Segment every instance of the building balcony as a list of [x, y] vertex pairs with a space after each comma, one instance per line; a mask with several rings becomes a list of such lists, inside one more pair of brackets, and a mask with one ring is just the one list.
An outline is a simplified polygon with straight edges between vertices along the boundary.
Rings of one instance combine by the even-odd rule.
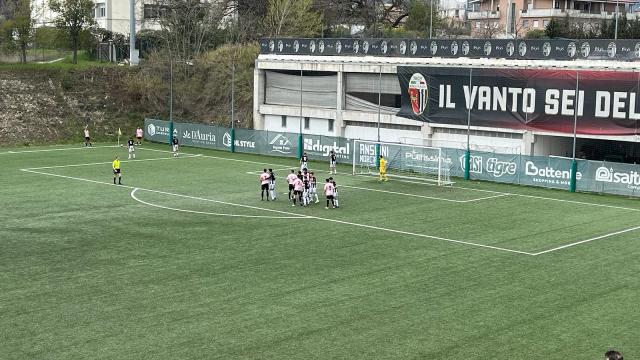
[[[594, 19], [598, 20], [611, 19], [615, 19], [615, 12], [589, 12], [584, 10], [562, 9], [525, 9], [520, 11], [520, 16], [523, 18], [540, 18], [563, 17], [567, 16], [578, 19]], [[639, 18], [637, 13], [627, 13], [627, 19], [632, 20]]]
[[495, 19], [499, 19], [500, 17], [500, 11], [470, 11], [472, 12], [467, 12], [468, 19], [471, 20], [478, 20]]

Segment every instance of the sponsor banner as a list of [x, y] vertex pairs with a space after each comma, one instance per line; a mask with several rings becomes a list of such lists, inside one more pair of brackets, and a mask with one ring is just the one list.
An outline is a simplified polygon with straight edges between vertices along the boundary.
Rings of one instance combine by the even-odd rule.
[[[470, 174], [472, 179], [569, 190], [571, 175], [571, 158], [539, 157], [472, 151], [470, 155]], [[628, 196], [640, 196], [640, 166], [632, 164], [579, 160], [576, 175], [578, 191], [616, 194]], [[380, 153], [388, 159], [390, 168], [414, 173], [436, 173], [439, 163], [450, 172], [451, 177], [463, 177], [465, 172], [465, 150], [442, 148], [440, 158], [437, 149], [427, 149], [405, 144], [381, 144]], [[376, 152], [375, 143], [358, 143], [357, 147], [353, 149], [353, 141], [349, 139], [305, 134], [303, 141], [304, 150], [312, 160], [327, 161], [330, 150], [335, 150], [339, 162], [351, 163], [356, 155], [356, 163], [376, 167]], [[298, 134], [242, 129], [236, 129], [235, 151], [276, 156], [297, 157]], [[230, 129], [222, 127], [175, 122], [174, 133], [182, 145], [216, 149], [230, 151]], [[145, 119], [145, 139], [167, 144], [169, 133], [169, 122], [155, 119]]]
[[305, 134], [303, 137], [303, 151], [307, 153], [308, 157], [313, 160], [328, 160], [330, 152], [333, 151], [336, 155], [337, 161], [347, 163], [351, 162], [353, 153], [352, 148], [353, 145], [352, 140], [343, 138]]
[[[145, 139], [150, 141], [168, 143], [169, 135], [169, 122], [160, 120], [150, 119], [145, 119], [144, 128], [144, 135]], [[174, 128], [174, 135], [177, 135], [177, 129]]]
[[[471, 108], [471, 123], [476, 126], [497, 127], [526, 130], [541, 130], [568, 133], [573, 133], [574, 117], [577, 113], [577, 132], [584, 134], [609, 135], [628, 135], [637, 133], [637, 123], [640, 119], [640, 72], [545, 70], [470, 68], [413, 67], [398, 66], [398, 74], [402, 95], [402, 107], [397, 115], [421, 121], [447, 124], [466, 125], [468, 109]], [[576, 94], [576, 81], [579, 90]]]
[[520, 59], [525, 60], [545, 59], [554, 60], [571, 60], [580, 59], [603, 60], [636, 61], [640, 60], [640, 40], [599, 40], [547, 39], [526, 39], [520, 40], [498, 39], [401, 39], [397, 38], [389, 39], [371, 38], [367, 39], [337, 38], [308, 39], [300, 38], [273, 38], [260, 40], [261, 54], [332, 56], [340, 55], [363, 56], [369, 55], [403, 57], [486, 58]]
[[[518, 155], [507, 155], [491, 153], [477, 152], [471, 152], [469, 166], [470, 175], [473, 179], [511, 183], [517, 183], [520, 176], [519, 172], [520, 168], [520, 160]], [[465, 169], [465, 151], [459, 151], [456, 158], [458, 166], [461, 170], [462, 175], [455, 176], [463, 176]]]
[[582, 181], [577, 181], [577, 189], [581, 191], [598, 192], [616, 194], [631, 196], [640, 196], [640, 169], [639, 165], [598, 161], [583, 161], [585, 174]]
[[[247, 129], [235, 129], [235, 139], [234, 143], [235, 147], [235, 151], [239, 152], [258, 153], [258, 145], [263, 139], [260, 138], [261, 133]], [[226, 130], [223, 134], [222, 141], [222, 145], [226, 148], [230, 150], [231, 148], [231, 130]]]

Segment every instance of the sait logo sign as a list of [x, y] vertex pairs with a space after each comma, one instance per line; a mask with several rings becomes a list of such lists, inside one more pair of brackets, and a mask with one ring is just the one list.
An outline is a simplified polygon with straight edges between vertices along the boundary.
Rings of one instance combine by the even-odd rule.
[[596, 169], [595, 181], [602, 182], [613, 182], [613, 172], [614, 174], [613, 168], [609, 169], [603, 166], [600, 167]]
[[409, 82], [408, 91], [412, 109], [415, 115], [420, 115], [424, 113], [427, 109], [428, 103], [428, 95], [429, 95], [427, 82], [423, 75], [419, 73], [415, 73], [411, 77]]

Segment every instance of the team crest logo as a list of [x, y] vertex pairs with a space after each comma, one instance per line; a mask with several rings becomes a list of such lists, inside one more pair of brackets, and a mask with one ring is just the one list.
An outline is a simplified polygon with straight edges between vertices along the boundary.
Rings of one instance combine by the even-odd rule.
[[470, 46], [469, 42], [465, 41], [462, 44], [462, 49], [461, 51], [464, 56], [467, 56], [469, 54], [470, 50]]
[[610, 58], [614, 58], [616, 55], [617, 49], [616, 44], [615, 42], [611, 42], [608, 44], [607, 53]]
[[296, 54], [299, 50], [299, 41], [297, 40], [295, 40], [293, 44], [294, 52], [296, 52]]
[[453, 41], [450, 46], [451, 53], [453, 56], [457, 55], [458, 51], [458, 43], [454, 41]]
[[427, 110], [428, 100], [428, 86], [426, 81], [423, 75], [419, 73], [414, 73], [410, 79], [408, 89], [411, 105], [414, 114], [419, 115], [423, 114]]
[[582, 57], [586, 57], [585, 58], [589, 57], [590, 53], [590, 44], [587, 42], [586, 42], [581, 45], [581, 53]]
[[543, 54], [546, 58], [547, 57], [550, 55], [551, 51], [551, 44], [548, 42], [544, 42], [543, 47]]
[[528, 49], [527, 48], [527, 44], [524, 42], [520, 42], [518, 46], [518, 52], [521, 57], [524, 57], [526, 54]]
[[567, 53], [570, 58], [571, 58], [575, 57], [576, 53], [576, 45], [574, 42], [570, 42], [567, 47]]
[[640, 58], [640, 43], [637, 43], [635, 46], [635, 54], [636, 58]]
[[509, 57], [513, 56], [515, 51], [515, 46], [513, 42], [508, 42], [506, 48], [506, 52]]
[[485, 43], [483, 48], [485, 56], [489, 56], [490, 55], [492, 50], [492, 46], [490, 42], [488, 41], [486, 42]]
[[405, 41], [401, 41], [399, 45], [399, 50], [401, 55], [406, 55], [407, 45]]

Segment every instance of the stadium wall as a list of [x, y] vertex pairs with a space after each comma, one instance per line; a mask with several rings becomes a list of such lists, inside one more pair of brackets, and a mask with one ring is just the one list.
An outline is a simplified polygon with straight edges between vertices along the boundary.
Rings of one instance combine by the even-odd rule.
[[[470, 173], [471, 179], [569, 190], [571, 171], [571, 159], [565, 158], [511, 154], [471, 150]], [[230, 128], [186, 123], [174, 123], [173, 136], [177, 137], [181, 145], [221, 150], [231, 151], [231, 141], [234, 141], [236, 152], [285, 157], [296, 157], [298, 152], [298, 133], [259, 130], [235, 129], [235, 139], [231, 138]], [[576, 176], [578, 191], [614, 194], [640, 197], [640, 165], [602, 161], [578, 160]], [[354, 139], [341, 137], [304, 134], [303, 139], [304, 150], [312, 160], [327, 161], [330, 149], [338, 154], [338, 162], [352, 165], [355, 156], [358, 163], [370, 161], [369, 149], [354, 148]], [[448, 169], [452, 177], [463, 177], [465, 172], [464, 149], [442, 147], [442, 162]], [[161, 143], [169, 143], [170, 122], [154, 119], [145, 119], [145, 139]], [[383, 144], [389, 147], [411, 148], [411, 144]], [[408, 150], [404, 156], [408, 158], [414, 156]]]

